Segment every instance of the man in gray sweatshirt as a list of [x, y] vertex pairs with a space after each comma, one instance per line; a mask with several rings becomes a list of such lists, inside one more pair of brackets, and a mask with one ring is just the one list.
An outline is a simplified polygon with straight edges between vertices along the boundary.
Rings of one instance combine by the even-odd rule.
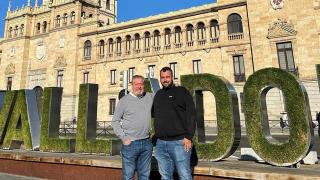
[[122, 155], [122, 174], [123, 180], [133, 180], [135, 171], [136, 169], [138, 176], [138, 180], [144, 180], [149, 179], [150, 172], [151, 168], [151, 164], [152, 150], [153, 149], [150, 137], [151, 117], [151, 110], [153, 102], [153, 94], [144, 92], [144, 77], [139, 75], [134, 75], [132, 81], [132, 92], [131, 92], [120, 99], [115, 110], [112, 121], [112, 126], [116, 135], [122, 140], [121, 157]]

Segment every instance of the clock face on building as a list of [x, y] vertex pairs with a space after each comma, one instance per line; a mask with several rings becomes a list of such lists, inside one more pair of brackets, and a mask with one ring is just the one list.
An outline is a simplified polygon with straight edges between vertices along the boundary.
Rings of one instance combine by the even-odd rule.
[[44, 58], [45, 54], [45, 46], [42, 44], [38, 44], [37, 48], [36, 49], [36, 57], [38, 60], [42, 60]]
[[284, 5], [284, 0], [270, 0], [270, 2], [274, 10], [275, 8], [275, 10], [278, 9], [282, 9]]

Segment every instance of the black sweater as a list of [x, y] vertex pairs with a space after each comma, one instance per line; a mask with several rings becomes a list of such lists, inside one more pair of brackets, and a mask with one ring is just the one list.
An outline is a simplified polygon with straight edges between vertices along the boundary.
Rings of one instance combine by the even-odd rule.
[[196, 123], [195, 120], [195, 106], [192, 97], [188, 91], [183, 87], [172, 86], [172, 87], [166, 89], [162, 89], [157, 92], [154, 98], [153, 107], [153, 113], [155, 120], [155, 129], [156, 137], [163, 140], [179, 140], [185, 138], [192, 140], [195, 130]]

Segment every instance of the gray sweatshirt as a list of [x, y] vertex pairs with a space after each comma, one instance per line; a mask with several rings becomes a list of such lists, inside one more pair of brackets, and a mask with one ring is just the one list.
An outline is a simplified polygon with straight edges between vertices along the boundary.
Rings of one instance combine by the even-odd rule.
[[112, 126], [116, 135], [122, 140], [131, 139], [131, 141], [147, 138], [149, 137], [150, 130], [151, 124], [151, 110], [153, 102], [153, 94], [147, 92], [143, 97], [138, 97], [130, 93], [125, 96], [121, 98], [116, 107], [113, 117], [112, 122]]

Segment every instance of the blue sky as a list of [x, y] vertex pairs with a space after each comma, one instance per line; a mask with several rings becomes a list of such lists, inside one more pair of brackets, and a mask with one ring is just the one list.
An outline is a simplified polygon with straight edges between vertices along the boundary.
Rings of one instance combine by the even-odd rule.
[[[177, 10], [182, 9], [188, 8], [205, 4], [213, 3], [217, 0], [118, 0], [118, 22], [126, 21], [138, 18], [164, 13]], [[0, 37], [3, 37], [4, 25], [8, 4], [9, 0], [0, 0]], [[16, 9], [18, 7], [22, 7], [23, 3], [25, 5], [27, 4], [27, 0], [12, 0], [11, 5], [12, 9]], [[31, 0], [31, 4], [33, 4], [35, 0]], [[42, 3], [42, 0], [37, 0], [41, 3]]]

